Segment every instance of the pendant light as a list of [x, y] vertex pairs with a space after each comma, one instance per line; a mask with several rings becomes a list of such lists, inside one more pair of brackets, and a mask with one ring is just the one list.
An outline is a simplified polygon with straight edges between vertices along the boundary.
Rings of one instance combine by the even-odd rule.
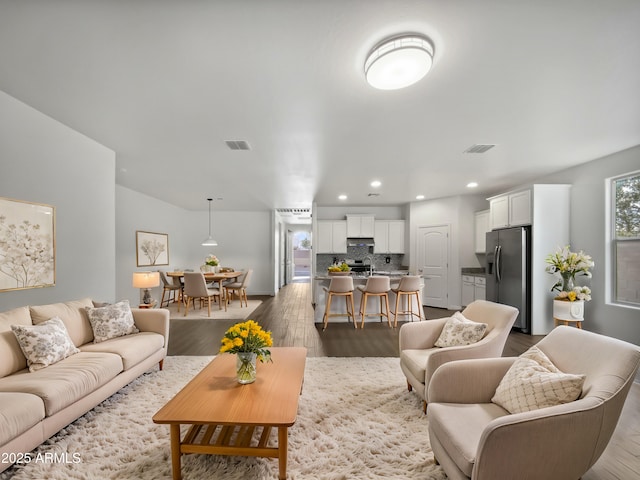
[[209, 206], [209, 234], [208, 238], [203, 241], [202, 244], [204, 246], [218, 246], [218, 244], [216, 240], [212, 238], [211, 231], [211, 206], [212, 198], [208, 198]]

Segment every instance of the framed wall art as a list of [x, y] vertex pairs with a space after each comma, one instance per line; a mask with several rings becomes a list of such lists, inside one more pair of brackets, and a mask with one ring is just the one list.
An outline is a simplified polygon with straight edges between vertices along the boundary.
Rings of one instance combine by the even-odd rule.
[[0, 197], [0, 291], [18, 290], [54, 286], [56, 266], [55, 261], [55, 207], [48, 205]]
[[136, 259], [138, 267], [154, 266], [165, 265], [169, 265], [169, 257], [168, 234], [148, 232], [144, 231], [136, 231]]

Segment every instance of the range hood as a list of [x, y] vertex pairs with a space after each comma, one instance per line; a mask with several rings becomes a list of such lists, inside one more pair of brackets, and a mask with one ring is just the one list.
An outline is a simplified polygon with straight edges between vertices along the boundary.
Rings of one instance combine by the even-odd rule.
[[361, 246], [371, 247], [375, 245], [374, 239], [372, 238], [347, 238], [347, 246], [350, 247], [363, 247]]

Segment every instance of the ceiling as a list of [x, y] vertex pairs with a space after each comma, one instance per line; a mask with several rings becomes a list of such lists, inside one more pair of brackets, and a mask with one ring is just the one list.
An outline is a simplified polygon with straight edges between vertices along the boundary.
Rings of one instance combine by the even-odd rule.
[[[311, 204], [373, 206], [406, 204], [422, 193], [426, 199], [471, 193], [489, 194], [640, 144], [640, 2], [636, 0], [562, 0], [554, 1], [508, 0], [241, 0], [139, 0], [134, 1], [0, 0], [0, 89], [117, 152], [116, 183], [189, 210], [207, 210], [206, 197], [215, 197], [214, 210], [261, 210], [310, 208]], [[436, 47], [433, 69], [421, 82], [400, 91], [375, 90], [364, 81], [363, 64], [368, 51], [382, 39], [405, 31], [426, 34]], [[229, 150], [226, 140], [247, 140], [250, 151]], [[484, 154], [463, 153], [473, 144], [496, 144]], [[474, 191], [464, 187], [471, 180], [480, 184]], [[376, 178], [383, 184], [375, 190], [368, 184]]]

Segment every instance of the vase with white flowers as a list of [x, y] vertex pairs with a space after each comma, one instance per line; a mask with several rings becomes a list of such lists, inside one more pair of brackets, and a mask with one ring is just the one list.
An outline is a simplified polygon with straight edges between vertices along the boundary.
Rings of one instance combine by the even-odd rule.
[[205, 264], [201, 267], [201, 271], [206, 272], [216, 272], [217, 269], [219, 265], [219, 260], [215, 255], [211, 254], [209, 254], [205, 259]]
[[595, 267], [591, 257], [582, 251], [572, 252], [568, 245], [563, 248], [559, 248], [553, 253], [546, 257], [546, 272], [560, 277], [550, 290], [559, 292], [554, 299], [554, 316], [555, 320], [572, 321], [582, 321], [584, 313], [584, 302], [591, 300], [591, 289], [586, 286], [575, 286], [575, 276], [585, 276], [591, 279], [590, 269]]

